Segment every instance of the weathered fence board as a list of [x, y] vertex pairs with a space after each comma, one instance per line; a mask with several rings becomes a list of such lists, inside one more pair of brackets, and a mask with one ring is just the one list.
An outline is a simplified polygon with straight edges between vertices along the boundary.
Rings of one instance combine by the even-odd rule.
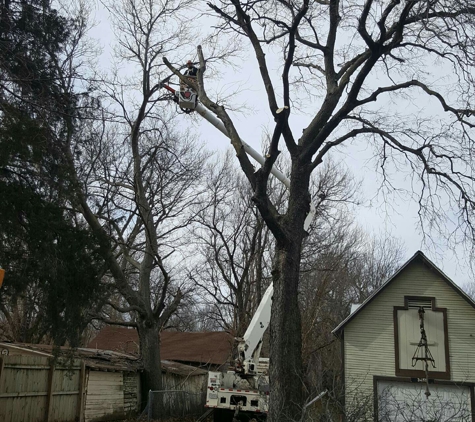
[[0, 357], [0, 422], [78, 422], [121, 419], [139, 412], [140, 396], [140, 366], [135, 359], [127, 360], [122, 355], [111, 357], [113, 353], [102, 355], [98, 352], [92, 352], [88, 349], [77, 349], [73, 351], [63, 351], [65, 357], [54, 359], [50, 348], [46, 347], [47, 353], [16, 345], [0, 343], [2, 347]]
[[29, 356], [13, 355], [0, 358], [0, 421], [7, 422], [73, 422], [79, 413], [78, 405], [80, 405], [79, 394], [81, 387], [80, 379], [81, 367], [77, 360], [67, 363], [58, 361], [53, 364], [48, 357], [40, 356]]

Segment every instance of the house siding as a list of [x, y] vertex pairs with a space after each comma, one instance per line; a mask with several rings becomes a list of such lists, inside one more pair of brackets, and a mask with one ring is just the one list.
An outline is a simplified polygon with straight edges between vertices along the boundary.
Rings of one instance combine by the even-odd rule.
[[373, 375], [395, 377], [395, 354], [393, 312], [394, 306], [404, 306], [404, 296], [428, 296], [436, 298], [436, 307], [447, 308], [448, 335], [451, 372], [451, 380], [455, 382], [475, 382], [475, 309], [465, 300], [438, 274], [417, 260], [409, 265], [394, 279], [369, 303], [345, 326], [344, 347], [346, 402], [347, 407], [366, 399], [372, 403], [373, 391]]

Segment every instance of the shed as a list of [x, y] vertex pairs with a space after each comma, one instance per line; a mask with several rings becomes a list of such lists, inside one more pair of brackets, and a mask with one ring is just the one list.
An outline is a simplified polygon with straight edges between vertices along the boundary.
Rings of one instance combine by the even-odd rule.
[[4, 414], [0, 411], [0, 420], [7, 422], [35, 422], [52, 421], [65, 422], [78, 420], [82, 422], [97, 421], [114, 418], [121, 418], [138, 414], [140, 403], [140, 363], [136, 357], [110, 351], [100, 351], [82, 348], [71, 350], [67, 348], [61, 348], [53, 353], [53, 347], [49, 345], [16, 344], [0, 343], [0, 351], [2, 358], [0, 374], [0, 408], [4, 410]]
[[[49, 421], [67, 422], [71, 421], [90, 422], [117, 419], [137, 415], [140, 409], [141, 398], [140, 383], [141, 364], [137, 357], [114, 351], [81, 348], [73, 350], [66, 348], [55, 350], [49, 345], [0, 343], [0, 422]], [[176, 416], [201, 413], [204, 405], [207, 381], [207, 371], [199, 368], [172, 361], [162, 360], [163, 382], [163, 389], [161, 393], [165, 414]]]
[[345, 409], [347, 420], [403, 421], [409, 420], [474, 421], [475, 349], [475, 303], [419, 250], [388, 280], [332, 331], [340, 339], [342, 344]]
[[207, 380], [208, 373], [206, 370], [172, 361], [162, 360], [163, 380], [163, 391], [161, 392], [163, 408], [162, 415], [165, 416], [184, 417], [188, 415], [198, 415], [203, 413], [204, 406], [206, 398]]

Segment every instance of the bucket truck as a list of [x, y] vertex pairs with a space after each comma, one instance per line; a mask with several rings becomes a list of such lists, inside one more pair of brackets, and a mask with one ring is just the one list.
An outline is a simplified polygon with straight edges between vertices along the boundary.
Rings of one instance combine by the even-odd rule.
[[[265, 420], [268, 410], [269, 380], [269, 359], [260, 357], [263, 336], [270, 322], [273, 285], [271, 284], [266, 291], [243, 337], [237, 339], [237, 358], [232, 369], [225, 372], [209, 372], [207, 388], [206, 407], [214, 409], [214, 421], [219, 422], [229, 421], [233, 415], [235, 420]], [[229, 138], [226, 128], [221, 121], [198, 101], [197, 94], [192, 88], [182, 82], [178, 91], [165, 84], [160, 85], [173, 94], [173, 99], [185, 113], [196, 112]], [[264, 164], [265, 158], [241, 139], [245, 152], [260, 164]], [[289, 189], [291, 181], [274, 166], [270, 172]], [[309, 227], [315, 215], [315, 207], [313, 202], [304, 224], [305, 231]]]
[[260, 358], [263, 336], [270, 322], [273, 285], [271, 284], [267, 289], [243, 337], [238, 339], [237, 351], [238, 355], [233, 369], [226, 372], [209, 372], [208, 379], [206, 402], [205, 407], [215, 408], [215, 421], [220, 422], [225, 420], [234, 414], [235, 419], [244, 416], [245, 420], [252, 418], [259, 420], [265, 419], [268, 409], [269, 381], [269, 358]]

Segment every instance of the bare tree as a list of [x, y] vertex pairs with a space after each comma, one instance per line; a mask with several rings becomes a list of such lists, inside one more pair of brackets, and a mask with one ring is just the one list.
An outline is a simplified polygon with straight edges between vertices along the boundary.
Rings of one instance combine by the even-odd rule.
[[200, 257], [189, 271], [189, 279], [203, 291], [203, 302], [207, 303], [210, 316], [223, 328], [239, 338], [243, 335], [270, 281], [271, 251], [272, 243], [269, 238], [270, 234], [249, 198], [249, 188], [233, 164], [231, 154], [227, 153], [222, 160], [209, 166], [206, 186], [203, 201], [207, 206], [196, 213], [195, 222], [191, 236]]
[[385, 282], [396, 271], [402, 260], [403, 250], [396, 240], [387, 238], [371, 238], [363, 233], [358, 227], [342, 219], [339, 223], [335, 224], [327, 239], [329, 245], [321, 253], [317, 253], [311, 266], [307, 264], [307, 270], [301, 274], [300, 287], [301, 293], [300, 300], [302, 316], [302, 352], [305, 378], [306, 394], [310, 399], [327, 390], [332, 404], [328, 410], [340, 412], [344, 407], [344, 381], [342, 377], [342, 366], [341, 345], [331, 332], [350, 312], [352, 304], [362, 303], [371, 293]]
[[[121, 80], [118, 75], [111, 82], [92, 77], [84, 63], [92, 53], [87, 44], [87, 11], [82, 2], [78, 10], [61, 9], [61, 13], [77, 13], [71, 26], [72, 36], [61, 51], [47, 51], [49, 65], [54, 69], [53, 91], [56, 95], [45, 99], [45, 104], [29, 104], [37, 114], [52, 106], [55, 118], [47, 138], [54, 148], [54, 163], [64, 196], [64, 208], [78, 226], [87, 226], [93, 234], [103, 263], [100, 268], [103, 283], [107, 288], [106, 308], [101, 311], [100, 307], [91, 310], [91, 317], [103, 322], [137, 328], [140, 340], [140, 349], [144, 366], [144, 389], [161, 390], [160, 333], [187, 292], [174, 260], [175, 251], [185, 242], [180, 234], [191, 220], [193, 207], [198, 198], [203, 163], [207, 157], [192, 137], [174, 130], [157, 94], [158, 82], [170, 73], [157, 59], [168, 48], [173, 49], [183, 38], [179, 11], [189, 3], [171, 0], [161, 3], [137, 0], [125, 0], [112, 9], [121, 27], [122, 58], [137, 65], [139, 83]], [[85, 282], [90, 276], [77, 271], [77, 276]]]
[[41, 329], [41, 313], [39, 308], [42, 303], [42, 292], [37, 283], [26, 287], [19, 295], [12, 295], [9, 301], [2, 301], [0, 304], [0, 335], [3, 339], [14, 342], [35, 343], [46, 343], [51, 339], [46, 338], [46, 332]]
[[[472, 210], [474, 205], [472, 148], [473, 108], [473, 37], [475, 5], [471, 0], [441, 1], [307, 1], [260, 1], [232, 0], [228, 2], [208, 2], [209, 7], [222, 19], [221, 34], [232, 33], [253, 49], [266, 94], [270, 114], [276, 120], [265, 164], [256, 171], [243, 149], [238, 130], [226, 109], [209, 98], [204, 85], [205, 57], [199, 47], [200, 67], [195, 87], [202, 103], [219, 117], [227, 129], [241, 166], [252, 187], [254, 201], [276, 241], [277, 255], [273, 275], [275, 285], [271, 326], [271, 360], [270, 379], [273, 386], [270, 398], [270, 421], [298, 420], [302, 406], [301, 324], [298, 303], [299, 278], [302, 244], [305, 237], [304, 222], [312, 200], [309, 190], [310, 176], [331, 150], [357, 137], [374, 146], [386, 189], [391, 190], [391, 171], [407, 169], [423, 226], [442, 230], [452, 207], [457, 209], [455, 225], [461, 234], [473, 240]], [[289, 199], [285, 212], [277, 212], [266, 192], [270, 171], [279, 154], [279, 142], [281, 138], [291, 158]], [[322, 96], [303, 134], [293, 132], [290, 122], [294, 96], [301, 102], [304, 95], [314, 105], [311, 90], [303, 91], [292, 85], [300, 76], [304, 86], [316, 86]], [[281, 90], [277, 91], [265, 55], [273, 48], [281, 48]], [[444, 123], [434, 122], [429, 113], [421, 113], [430, 103]], [[395, 113], [390, 101], [401, 101], [407, 111]], [[449, 77], [445, 85], [440, 84], [438, 70], [442, 68]]]
[[[115, 68], [112, 80], [104, 78], [101, 82], [102, 96], [102, 120], [83, 122], [83, 133], [76, 132], [77, 142], [66, 151], [71, 171], [76, 179], [74, 204], [103, 245], [103, 254], [107, 263], [107, 275], [104, 279], [112, 293], [105, 309], [92, 316], [105, 323], [133, 327], [138, 330], [141, 357], [144, 364], [143, 391], [162, 389], [162, 377], [160, 350], [160, 334], [186, 294], [186, 289], [174, 261], [175, 251], [185, 243], [181, 233], [190, 221], [192, 206], [198, 198], [203, 162], [207, 159], [200, 146], [187, 134], [175, 131], [169, 116], [158, 93], [159, 82], [167, 76], [157, 58], [162, 54], [176, 48], [187, 36], [186, 26], [182, 24], [180, 13], [190, 2], [177, 0], [154, 2], [138, 0], [126, 0], [108, 4], [118, 36], [117, 56], [120, 64]], [[126, 62], [132, 74], [123, 76], [118, 67]], [[152, 410], [155, 417], [159, 413], [161, 404], [157, 403]]]

